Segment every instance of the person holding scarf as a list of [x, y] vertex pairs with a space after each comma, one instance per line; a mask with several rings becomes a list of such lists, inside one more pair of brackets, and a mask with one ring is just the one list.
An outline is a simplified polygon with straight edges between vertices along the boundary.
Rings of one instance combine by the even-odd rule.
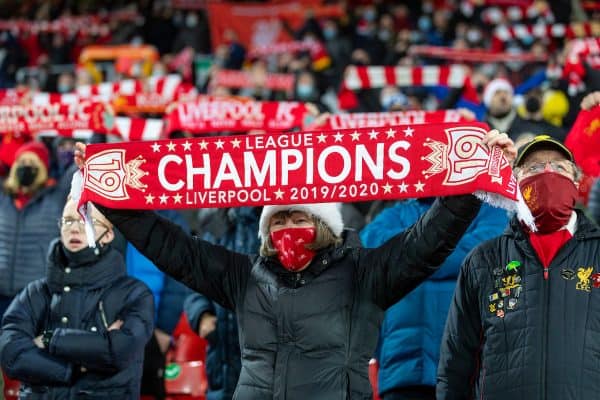
[[515, 162], [514, 171], [523, 199], [522, 205], [502, 236], [483, 243], [472, 251], [463, 263], [445, 329], [438, 369], [437, 398], [441, 400], [472, 399], [525, 399], [564, 400], [597, 398], [600, 373], [600, 230], [580, 211], [575, 208], [580, 174], [570, 150], [558, 141], [546, 135], [540, 135], [521, 147]]
[[15, 160], [6, 179], [3, 183], [3, 191], [0, 195], [0, 318], [16, 294], [30, 282], [44, 276], [46, 265], [45, 261], [48, 245], [60, 233], [55, 221], [60, 217], [69, 189], [71, 177], [65, 174], [63, 179], [57, 181], [49, 176], [49, 152], [45, 145], [38, 141], [31, 141], [21, 145], [15, 152]]
[[30, 283], [16, 296], [5, 313], [0, 331], [0, 363], [7, 376], [21, 381], [19, 398], [40, 400], [53, 399], [113, 399], [130, 400], [139, 399], [144, 348], [152, 334], [154, 317], [153, 295], [144, 283], [127, 275], [124, 260], [120, 252], [110, 246], [115, 234], [112, 224], [95, 209], [91, 209], [95, 247], [88, 247], [87, 234], [75, 203], [69, 199], [59, 220], [60, 238], [52, 242], [49, 248], [46, 276]]
[[[120, 210], [97, 206], [137, 249], [162, 270], [227, 309], [234, 311], [237, 319], [241, 352], [241, 372], [233, 398], [246, 400], [281, 399], [291, 400], [372, 399], [372, 390], [368, 376], [368, 363], [374, 352], [384, 311], [434, 272], [452, 250], [479, 211], [481, 202], [472, 195], [442, 197], [410, 228], [400, 233], [378, 248], [366, 249], [356, 243], [356, 236], [345, 230], [338, 204], [329, 203], [264, 206], [259, 221], [260, 255], [248, 255], [235, 252], [188, 235], [180, 228], [150, 211]], [[484, 139], [484, 145], [499, 145], [511, 160], [516, 154], [516, 149], [506, 134], [491, 130]], [[85, 146], [78, 145], [75, 162], [81, 167], [85, 161]]]

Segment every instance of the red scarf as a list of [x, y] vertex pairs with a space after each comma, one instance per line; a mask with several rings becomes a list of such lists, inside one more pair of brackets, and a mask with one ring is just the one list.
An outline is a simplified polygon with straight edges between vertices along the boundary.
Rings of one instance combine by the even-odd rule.
[[344, 130], [201, 138], [147, 142], [129, 142], [88, 145], [86, 152], [87, 161], [83, 173], [83, 191], [80, 202], [92, 201], [114, 208], [153, 209], [250, 206], [255, 205], [324, 202], [345, 202], [454, 195], [483, 191], [496, 193], [515, 201], [517, 186], [510, 167], [500, 148], [494, 147], [491, 152], [480, 142], [489, 128], [484, 123], [437, 124]]
[[562, 229], [555, 232], [544, 234], [530, 232], [529, 236], [531, 244], [538, 256], [544, 268], [544, 279], [548, 279], [548, 267], [558, 252], [562, 247], [572, 236], [572, 235], [568, 229]]
[[354, 113], [332, 114], [322, 125], [309, 126], [309, 129], [321, 129], [326, 130], [347, 129], [373, 127], [371, 128], [431, 123], [460, 122], [464, 121], [462, 115], [456, 110], [441, 110], [435, 111], [413, 110], [407, 111], [381, 112], [359, 113]]
[[274, 131], [289, 130], [293, 128], [302, 126], [308, 108], [302, 103], [297, 102], [255, 101], [246, 99], [226, 98], [201, 98], [193, 102], [180, 103], [164, 117], [167, 125], [167, 132], [182, 130], [198, 134], [203, 133], [224, 131], [237, 132], [244, 132], [255, 129]]

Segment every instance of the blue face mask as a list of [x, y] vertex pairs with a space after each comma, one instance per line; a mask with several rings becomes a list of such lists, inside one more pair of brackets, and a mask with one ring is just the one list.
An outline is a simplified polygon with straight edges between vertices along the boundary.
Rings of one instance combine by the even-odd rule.
[[332, 28], [327, 28], [323, 30], [323, 34], [326, 40], [330, 40], [336, 37], [337, 36], [337, 32], [336, 29]]
[[72, 149], [67, 150], [57, 149], [56, 152], [56, 157], [58, 166], [61, 171], [65, 171], [74, 161], [74, 150]]
[[424, 32], [428, 32], [431, 28], [431, 20], [430, 18], [426, 16], [423, 16], [419, 18], [418, 23], [418, 27], [420, 31]]
[[363, 16], [367, 21], [372, 22], [375, 20], [376, 16], [376, 14], [375, 10], [371, 9], [367, 9], [364, 13]]
[[299, 84], [296, 91], [297, 95], [300, 99], [307, 99], [313, 96], [314, 90], [312, 86], [312, 85]]
[[72, 91], [72, 88], [70, 84], [59, 83], [57, 86], [57, 91], [60, 93], [67, 93]]

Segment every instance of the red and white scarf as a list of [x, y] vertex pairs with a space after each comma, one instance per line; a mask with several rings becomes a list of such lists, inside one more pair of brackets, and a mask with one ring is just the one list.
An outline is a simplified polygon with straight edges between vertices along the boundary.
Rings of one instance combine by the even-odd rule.
[[477, 63], [486, 62], [508, 62], [512, 61], [531, 62], [544, 62], [548, 60], [548, 54], [541, 54], [523, 53], [519, 54], [504, 52], [492, 52], [487, 49], [459, 49], [442, 46], [419, 45], [421, 46], [411, 46], [409, 50], [410, 54], [434, 58], [439, 58], [453, 61], [454, 62], [473, 62]]
[[434, 111], [413, 110], [409, 111], [385, 112], [335, 114], [328, 117], [326, 121], [319, 125], [310, 125], [306, 130], [312, 130], [316, 129], [329, 130], [363, 128], [369, 127], [373, 128], [377, 128], [402, 125], [409, 125], [454, 122], [463, 122], [464, 120], [459, 111], [455, 110], [442, 110]]
[[490, 202], [494, 194], [504, 206], [512, 208], [517, 195], [517, 186], [510, 167], [500, 148], [494, 147], [491, 151], [480, 142], [489, 128], [486, 124], [470, 122], [446, 124], [408, 125], [385, 128], [361, 128], [352, 130], [324, 131], [184, 139], [87, 145], [83, 175], [74, 179], [72, 194], [81, 207], [90, 201], [113, 208], [164, 209], [250, 206], [254, 205], [329, 202], [351, 202], [378, 199], [394, 199], [452, 195], [476, 192]]
[[584, 23], [558, 24], [542, 24], [528, 25], [524, 24], [506, 25], [502, 25], [495, 28], [493, 35], [492, 46], [492, 50], [499, 51], [503, 49], [506, 42], [516, 39], [538, 38], [539, 39], [549, 38], [553, 39], [558, 38], [576, 38], [600, 36], [600, 22], [586, 22]]
[[201, 98], [193, 102], [179, 103], [165, 116], [167, 133], [179, 130], [186, 131], [197, 134], [222, 131], [237, 132], [243, 132], [253, 130], [277, 131], [288, 130], [302, 126], [308, 109], [303, 103], [295, 102], [279, 102], [271, 101], [265, 102], [232, 98]]
[[449, 65], [447, 66], [422, 66], [418, 67], [396, 66], [347, 66], [344, 76], [344, 87], [350, 90], [355, 90], [375, 88], [381, 88], [389, 85], [402, 87], [413, 86], [446, 86], [454, 88], [463, 87], [468, 80], [468, 69], [460, 65]]
[[584, 39], [575, 39], [569, 44], [571, 47], [565, 61], [562, 73], [563, 78], [567, 79], [568, 83], [568, 93], [573, 96], [580, 92], [585, 91], [586, 88], [584, 83], [585, 71], [584, 62], [588, 64], [591, 68], [600, 69], [600, 38], [588, 38]]
[[478, 95], [469, 78], [469, 69], [462, 65], [453, 64], [442, 66], [420, 66], [416, 67], [400, 66], [348, 66], [345, 71], [344, 77], [339, 96], [348, 97], [348, 99], [340, 100], [340, 106], [344, 109], [353, 108], [345, 103], [353, 103], [351, 91], [356, 90], [376, 88], [382, 88], [389, 85], [402, 87], [415, 86], [444, 86], [452, 88], [462, 88], [462, 94], [465, 99], [474, 102], [479, 102]]
[[58, 103], [42, 105], [28, 105], [4, 106], [0, 107], [0, 132], [16, 132], [29, 134], [47, 130], [54, 130], [58, 132], [70, 132], [76, 129], [85, 129], [103, 133], [109, 133], [113, 131], [112, 120], [112, 115], [107, 109], [105, 104], [85, 100], [77, 103], [65, 104]]
[[115, 82], [108, 82], [92, 85], [84, 85], [77, 87], [76, 94], [83, 98], [88, 98], [98, 96], [105, 101], [111, 101], [118, 96], [132, 96], [142, 93], [155, 93], [167, 100], [175, 100], [176, 94], [182, 90], [182, 84], [185, 88], [180, 75], [175, 74], [158, 77], [151, 77], [146, 80], [140, 80], [128, 79]]
[[220, 86], [228, 88], [250, 88], [258, 86], [273, 90], [278, 90], [291, 91], [294, 86], [295, 79], [293, 74], [273, 73], [269, 73], [262, 76], [258, 77], [246, 71], [230, 70], [218, 70], [213, 76], [211, 80], [211, 85]]

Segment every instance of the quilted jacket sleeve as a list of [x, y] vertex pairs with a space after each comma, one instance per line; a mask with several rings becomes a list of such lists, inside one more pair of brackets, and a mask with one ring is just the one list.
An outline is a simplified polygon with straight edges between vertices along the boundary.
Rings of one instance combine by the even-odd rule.
[[0, 331], [0, 363], [3, 370], [8, 376], [31, 385], [52, 385], [69, 384], [73, 372], [71, 364], [59, 358], [49, 354], [46, 350], [40, 349], [34, 344], [33, 339], [42, 334], [44, 317], [43, 313], [46, 308], [48, 298], [44, 283], [40, 280], [31, 283], [17, 295], [5, 313]]
[[124, 302], [124, 307], [118, 314], [119, 318], [124, 322], [121, 328], [109, 331], [103, 334], [86, 330], [61, 328], [56, 330], [49, 344], [48, 352], [62, 359], [68, 360], [88, 368], [113, 373], [127, 368], [132, 362], [136, 355], [144, 352], [144, 348], [151, 336], [153, 331], [154, 310], [152, 293], [145, 285], [137, 284]]
[[222, 246], [214, 245], [206, 241], [191, 236], [179, 226], [151, 211], [117, 210], [104, 207], [97, 205], [98, 208], [138, 250], [164, 272], [183, 283], [191, 289], [203, 294], [226, 308], [233, 309], [246, 284], [252, 264], [249, 256], [231, 251]]
[[478, 355], [481, 344], [482, 330], [481, 325], [479, 303], [477, 296], [477, 289], [471, 265], [473, 259], [472, 255], [467, 258], [460, 272], [457, 285], [448, 316], [440, 351], [440, 358], [438, 366], [437, 391], [437, 399], [450, 400], [469, 399], [472, 394], [473, 383], [478, 373]]
[[439, 268], [446, 258], [453, 250], [479, 211], [481, 203], [478, 199], [471, 195], [464, 195], [441, 198], [437, 199], [428, 211], [419, 218], [417, 222], [406, 230], [398, 234], [379, 247], [372, 249], [365, 249], [360, 251], [359, 260], [359, 282], [366, 286], [374, 302], [383, 309], [387, 309], [398, 301]]

